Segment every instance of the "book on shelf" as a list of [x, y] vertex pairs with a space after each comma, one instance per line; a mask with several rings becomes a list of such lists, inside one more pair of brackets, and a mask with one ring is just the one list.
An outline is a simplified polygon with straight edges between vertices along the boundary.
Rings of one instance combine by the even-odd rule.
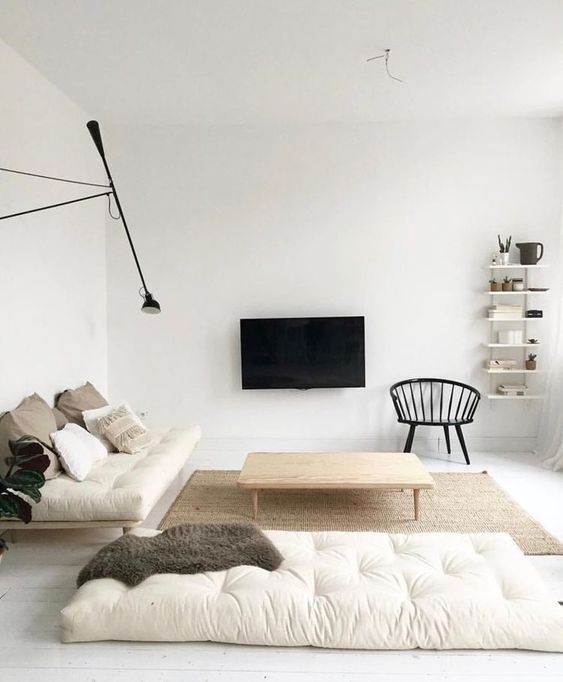
[[505, 344], [519, 344], [523, 343], [523, 334], [522, 330], [514, 330], [509, 329], [505, 330], [499, 330], [497, 335], [498, 343]]
[[486, 363], [486, 367], [490, 369], [513, 369], [518, 365], [517, 360], [509, 359], [491, 359]]
[[489, 319], [498, 320], [512, 320], [521, 318], [522, 316], [521, 314], [513, 313], [499, 313], [491, 312], [488, 317]]
[[489, 316], [492, 317], [506, 316], [507, 317], [522, 317], [524, 312], [522, 306], [513, 306], [515, 307], [499, 308], [501, 309], [492, 307], [488, 309]]
[[528, 386], [521, 384], [500, 384], [497, 388], [498, 392], [505, 395], [524, 395], [528, 390]]
[[489, 307], [490, 310], [499, 311], [499, 312], [503, 311], [507, 312], [508, 311], [512, 312], [513, 311], [522, 311], [524, 306], [520, 305], [494, 305]]

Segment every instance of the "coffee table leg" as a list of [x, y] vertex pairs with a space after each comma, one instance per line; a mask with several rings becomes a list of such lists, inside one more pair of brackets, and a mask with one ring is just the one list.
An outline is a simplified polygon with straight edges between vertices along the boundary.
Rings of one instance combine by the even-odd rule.
[[258, 490], [257, 489], [251, 491], [251, 498], [253, 514], [253, 518], [255, 519], [257, 518], [258, 508]]
[[419, 520], [419, 503], [420, 489], [415, 489], [413, 490], [414, 496], [414, 510], [415, 520]]

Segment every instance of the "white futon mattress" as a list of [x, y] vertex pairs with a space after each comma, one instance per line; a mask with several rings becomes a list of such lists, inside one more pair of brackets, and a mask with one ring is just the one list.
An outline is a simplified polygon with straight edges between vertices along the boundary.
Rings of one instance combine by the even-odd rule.
[[[266, 531], [285, 558], [281, 568], [271, 573], [258, 568], [241, 566], [226, 571], [187, 575], [164, 574], [152, 576], [133, 589], [113, 579], [98, 579], [82, 585], [62, 613], [62, 637], [65, 642], [104, 640], [172, 641], [209, 641], [258, 645], [377, 649], [525, 649], [563, 652], [563, 609], [548, 593], [538, 575], [508, 534], [428, 534], [392, 535], [380, 533], [308, 532]], [[137, 530], [138, 534], [153, 534], [157, 531]]]
[[135, 454], [113, 453], [95, 463], [85, 480], [77, 482], [64, 473], [54, 479], [47, 481], [41, 491], [43, 499], [33, 507], [33, 521], [49, 522], [143, 521], [182, 468], [202, 435], [198, 426], [186, 429], [168, 429], [152, 430], [156, 440], [153, 445]]

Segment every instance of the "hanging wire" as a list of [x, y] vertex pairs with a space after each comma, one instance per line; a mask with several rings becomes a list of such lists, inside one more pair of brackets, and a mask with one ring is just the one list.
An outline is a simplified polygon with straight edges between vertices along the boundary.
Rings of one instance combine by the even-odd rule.
[[120, 214], [114, 215], [112, 212], [111, 199], [112, 195], [110, 192], [108, 195], [108, 212], [111, 218], [115, 220], [119, 220], [121, 219], [121, 215]]
[[21, 171], [13, 169], [5, 168], [0, 168], [0, 171], [16, 174], [62, 182], [87, 186], [106, 188], [110, 189], [110, 185], [95, 183], [79, 181], [63, 178]]
[[397, 77], [392, 74], [389, 67], [389, 63], [391, 50], [389, 49], [385, 49], [383, 54], [371, 57], [366, 60], [368, 62], [380, 59], [384, 59], [385, 69], [387, 74], [389, 78], [402, 83], [404, 82], [402, 79]]

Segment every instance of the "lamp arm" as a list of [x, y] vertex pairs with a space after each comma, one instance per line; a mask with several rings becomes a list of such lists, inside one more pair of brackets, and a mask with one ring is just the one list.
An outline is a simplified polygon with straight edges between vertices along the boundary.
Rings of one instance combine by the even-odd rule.
[[125, 231], [142, 284], [145, 294], [150, 293], [147, 287], [132, 238], [129, 230], [117, 192], [106, 158], [99, 126], [98, 121], [92, 120], [87, 123], [88, 129], [102, 160], [108, 179], [110, 188], [115, 200]]
[[65, 183], [75, 184], [79, 185], [105, 188], [109, 189], [109, 185], [100, 184], [100, 183], [87, 182], [53, 176], [22, 171], [8, 168], [0, 167], [0, 171], [15, 174], [37, 178], [50, 180]]
[[110, 182], [112, 186], [112, 193], [114, 197], [125, 231], [134, 259], [145, 293], [149, 293], [137, 255], [135, 247], [130, 233], [127, 224], [115, 187], [112, 180], [110, 178]]
[[88, 196], [62, 202], [46, 206], [28, 210], [15, 213], [3, 216], [0, 216], [0, 220], [4, 220], [10, 218], [47, 210], [92, 199], [104, 196], [110, 196], [113, 192], [105, 192], [97, 194]]

